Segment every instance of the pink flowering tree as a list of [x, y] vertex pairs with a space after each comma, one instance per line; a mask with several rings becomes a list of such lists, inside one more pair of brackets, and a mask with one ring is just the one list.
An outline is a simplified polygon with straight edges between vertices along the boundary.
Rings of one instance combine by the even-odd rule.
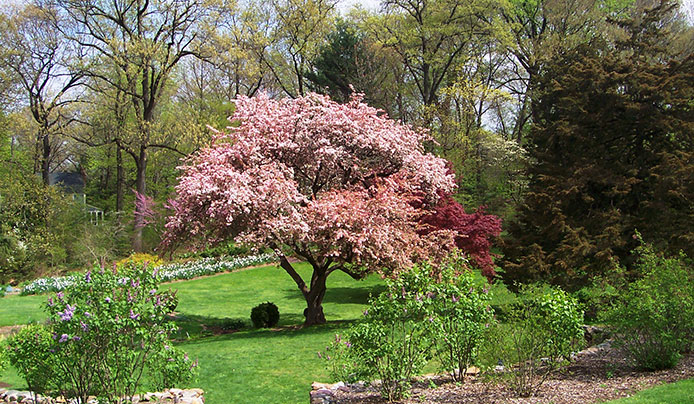
[[[296, 283], [308, 304], [304, 312], [306, 325], [325, 323], [322, 303], [326, 290], [326, 279], [332, 272], [341, 271], [358, 280], [373, 272], [392, 276], [419, 260], [437, 257], [454, 247], [454, 232], [448, 228], [423, 232], [420, 218], [433, 211], [441, 195], [451, 194], [455, 187], [454, 175], [448, 172], [446, 161], [424, 151], [422, 142], [428, 138], [423, 132], [389, 119], [356, 97], [343, 106], [324, 96], [311, 94], [296, 99], [272, 100], [265, 95], [237, 99], [233, 126], [222, 132], [216, 132], [212, 144], [188, 159], [182, 170], [176, 198], [169, 203], [174, 212], [167, 221], [164, 248], [172, 249], [181, 242], [192, 239], [207, 242], [233, 238], [239, 242], [273, 248], [282, 267]], [[293, 256], [307, 262], [314, 268], [310, 279], [302, 278], [288, 258]]]

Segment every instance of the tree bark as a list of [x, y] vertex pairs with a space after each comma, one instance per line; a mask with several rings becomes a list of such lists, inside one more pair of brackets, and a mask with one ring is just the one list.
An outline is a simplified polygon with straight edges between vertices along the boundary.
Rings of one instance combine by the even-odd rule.
[[[326, 324], [326, 319], [323, 310], [322, 304], [325, 294], [327, 288], [326, 283], [327, 274], [323, 275], [319, 275], [315, 282], [312, 282], [312, 286], [310, 292], [305, 297], [307, 303], [307, 307], [304, 311], [304, 315], [305, 319], [304, 326], [308, 326], [322, 324]], [[315, 268], [314, 270], [314, 277], [315, 275]]]
[[50, 140], [48, 134], [44, 131], [42, 138], [42, 152], [41, 169], [43, 184], [47, 186], [50, 185], [49, 175], [50, 173], [50, 165], [51, 149]]
[[117, 145], [116, 150], [116, 208], [116, 212], [122, 212], [124, 204], [124, 188], [125, 176], [122, 158], [122, 151], [120, 145]]
[[[145, 146], [141, 146], [139, 152], [138, 158], [136, 160], [136, 190], [140, 195], [145, 195], [146, 189], [146, 179], [147, 155]], [[143, 234], [143, 216], [141, 210], [143, 207], [136, 204], [135, 207], [135, 212], [133, 246], [133, 250], [136, 252], [143, 252], [143, 242], [142, 238]]]

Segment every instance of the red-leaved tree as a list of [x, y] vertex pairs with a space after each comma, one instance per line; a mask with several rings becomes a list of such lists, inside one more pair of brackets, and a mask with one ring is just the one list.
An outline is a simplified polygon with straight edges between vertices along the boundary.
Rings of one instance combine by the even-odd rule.
[[[170, 202], [173, 213], [167, 224], [163, 247], [172, 248], [181, 241], [193, 238], [206, 241], [233, 238], [238, 241], [272, 248], [277, 255], [281, 266], [295, 281], [306, 301], [305, 325], [325, 323], [322, 303], [326, 290], [326, 279], [334, 271], [343, 271], [357, 280], [372, 272], [391, 275], [419, 260], [440, 256], [454, 247], [454, 231], [437, 229], [422, 232], [420, 219], [431, 212], [439, 201], [439, 195], [449, 195], [455, 188], [454, 175], [448, 172], [445, 160], [424, 151], [422, 143], [427, 137], [424, 133], [385, 117], [356, 97], [343, 106], [324, 96], [311, 94], [295, 99], [273, 100], [264, 95], [236, 100], [236, 111], [231, 120], [238, 125], [216, 133], [213, 143], [190, 158], [183, 167], [176, 199]], [[313, 269], [311, 278], [304, 280], [288, 259], [291, 255], [310, 263]]]
[[425, 234], [434, 230], [447, 229], [455, 232], [455, 245], [466, 254], [475, 266], [481, 269], [483, 275], [491, 280], [495, 275], [494, 265], [491, 252], [491, 239], [499, 236], [502, 230], [500, 218], [494, 215], [485, 214], [484, 207], [480, 207], [473, 213], [466, 213], [463, 206], [449, 195], [440, 198], [432, 213], [427, 214], [421, 218], [420, 222], [430, 226], [424, 227], [419, 231]]

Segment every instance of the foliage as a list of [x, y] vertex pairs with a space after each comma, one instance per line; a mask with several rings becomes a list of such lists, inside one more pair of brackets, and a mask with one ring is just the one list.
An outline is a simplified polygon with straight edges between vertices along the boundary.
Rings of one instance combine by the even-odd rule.
[[131, 397], [137, 392], [142, 376], [149, 371], [167, 371], [162, 380], [171, 380], [173, 369], [183, 372], [180, 376], [183, 380], [192, 367], [181, 364], [164, 366], [159, 361], [181, 360], [180, 356], [169, 356], [163, 352], [170, 346], [169, 335], [176, 326], [167, 320], [168, 302], [173, 294], [159, 291], [157, 271], [141, 265], [128, 264], [119, 269], [109, 270], [100, 267], [88, 272], [67, 289], [50, 298], [46, 307], [52, 327], [54, 356], [58, 364], [58, 374], [66, 379], [68, 394], [85, 402], [91, 394], [113, 403]]
[[682, 352], [691, 349], [694, 336], [694, 271], [684, 255], [666, 257], [656, 252], [651, 245], [642, 243], [635, 251], [638, 260], [635, 266], [640, 276], [637, 280], [621, 288], [615, 302], [605, 313], [602, 319], [613, 327], [616, 344], [623, 347], [637, 365], [648, 370], [671, 368], [677, 364]]
[[[423, 296], [429, 303], [427, 311], [432, 328], [432, 338], [435, 342], [436, 353], [443, 370], [450, 371], [455, 381], [463, 381], [468, 368], [476, 362], [480, 346], [486, 340], [488, 329], [495, 324], [494, 313], [490, 305], [491, 298], [488, 285], [480, 285], [475, 279], [472, 273], [467, 269], [467, 261], [456, 258], [448, 262], [441, 271], [441, 278], [435, 283], [431, 282]], [[431, 270], [423, 272], [425, 277]]]
[[[231, 271], [241, 268], [273, 262], [277, 258], [272, 254], [262, 254], [242, 257], [203, 258], [180, 263], [173, 263], [160, 266], [158, 275], [161, 282], [168, 282], [183, 279], [187, 279], [219, 273]], [[28, 295], [62, 291], [74, 284], [83, 275], [68, 275], [70, 276], [59, 277], [39, 278], [25, 285], [22, 289], [22, 295]], [[136, 254], [139, 256], [148, 256], [148, 254]], [[141, 263], [149, 260], [143, 259]], [[156, 258], [156, 256], [149, 256]]]
[[227, 257], [244, 256], [249, 255], [250, 251], [248, 247], [229, 241], [227, 242], [222, 242], [216, 245], [208, 246], [204, 250], [187, 252], [181, 254], [181, 257], [185, 259], [192, 258], [210, 258]]
[[[279, 257], [281, 266], [294, 280], [307, 301], [306, 324], [324, 323], [325, 317], [321, 306], [327, 277], [334, 271], [343, 271], [358, 279], [372, 272], [396, 273], [421, 258], [439, 255], [452, 246], [451, 231], [437, 231], [424, 236], [417, 233], [416, 219], [438, 200], [439, 193], [450, 193], [454, 186], [454, 175], [447, 173], [445, 161], [425, 152], [422, 143], [427, 137], [424, 133], [381, 116], [357, 97], [342, 106], [317, 93], [295, 99], [271, 100], [265, 95], [237, 100], [233, 123], [238, 121], [239, 127], [229, 127], [229, 133], [218, 133], [213, 144], [193, 156], [184, 167], [172, 206], [174, 213], [168, 220], [165, 246], [170, 247], [191, 236], [214, 241], [234, 237], [238, 241], [273, 248]], [[295, 254], [311, 263], [315, 270], [309, 283], [300, 278], [286, 257]], [[420, 200], [420, 209], [414, 208], [412, 202]]]
[[11, 365], [17, 370], [27, 383], [27, 387], [34, 393], [44, 394], [48, 391], [55, 391], [61, 388], [57, 359], [53, 352], [53, 338], [49, 327], [38, 324], [32, 324], [24, 327], [5, 341], [5, 353]]
[[74, 259], [74, 247], [80, 235], [79, 226], [84, 219], [84, 215], [80, 208], [63, 195], [57, 187], [45, 187], [35, 176], [16, 173], [20, 175], [11, 175], [6, 179], [0, 178], [0, 188], [2, 208], [0, 214], [0, 283], [14, 282], [35, 276], [37, 272], [44, 270], [56, 270]]
[[694, 88], [694, 58], [674, 54], [678, 22], [673, 16], [675, 2], [663, 1], [631, 20], [622, 21], [611, 29], [619, 30], [621, 39], [611, 44], [600, 38], [576, 47], [546, 65], [540, 78], [531, 134], [530, 156], [537, 162], [530, 167], [529, 190], [518, 216], [511, 224], [504, 250], [504, 280], [509, 284], [541, 279], [573, 291], [590, 284], [594, 277], [611, 275], [615, 259], [629, 271], [634, 260], [630, 253], [637, 246], [631, 235], [635, 227], [643, 232], [644, 239], [655, 243], [671, 253], [683, 250], [690, 255], [694, 254], [691, 223], [694, 217], [692, 206], [692, 154], [694, 139], [691, 95]]
[[280, 315], [278, 308], [275, 304], [270, 302], [265, 302], [267, 303], [262, 303], [252, 309], [250, 317], [253, 324], [255, 328], [270, 328], [276, 326], [279, 321]]
[[419, 221], [432, 227], [423, 231], [427, 232], [436, 229], [447, 229], [455, 232], [455, 242], [457, 247], [468, 255], [477, 268], [481, 269], [483, 274], [491, 280], [495, 274], [491, 251], [491, 239], [500, 235], [501, 231], [501, 219], [493, 215], [485, 214], [484, 208], [480, 207], [475, 213], [469, 214], [465, 212], [463, 206], [449, 195], [440, 199], [433, 212], [422, 217]]
[[157, 352], [158, 358], [155, 359], [149, 370], [151, 373], [151, 388], [160, 391], [176, 387], [177, 388], [184, 387], [197, 378], [198, 368], [197, 360], [192, 361], [182, 349], [170, 345], [166, 345], [163, 350]]
[[506, 323], [501, 323], [496, 326], [486, 343], [484, 356], [487, 368], [494, 368], [500, 360], [507, 369], [511, 387], [521, 396], [528, 396], [536, 392], [551, 372], [568, 360], [577, 343], [583, 336], [583, 315], [579, 308], [578, 301], [560, 289], [547, 287], [527, 286], [521, 289], [519, 300], [509, 314]]

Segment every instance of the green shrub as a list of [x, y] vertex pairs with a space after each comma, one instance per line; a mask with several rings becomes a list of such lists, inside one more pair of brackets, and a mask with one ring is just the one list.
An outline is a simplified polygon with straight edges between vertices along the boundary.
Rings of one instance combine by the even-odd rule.
[[47, 309], [54, 339], [52, 348], [59, 367], [58, 374], [66, 379], [68, 396], [85, 402], [91, 394], [106, 402], [116, 402], [124, 397], [132, 397], [137, 391], [144, 375], [156, 379], [157, 375], [147, 374], [159, 370], [166, 369], [168, 374], [160, 380], [174, 380], [169, 371], [174, 370], [182, 372], [179, 376], [182, 381], [190, 370], [188, 363], [161, 363], [182, 361], [180, 355], [170, 356], [166, 351], [172, 346], [168, 336], [175, 328], [175, 324], [169, 322], [167, 316], [172, 294], [158, 291], [158, 272], [146, 266], [125, 264], [122, 268], [111, 270], [97, 268], [74, 280], [73, 284], [49, 299]]
[[[390, 401], [397, 400], [408, 394], [411, 379], [421, 371], [428, 361], [433, 344], [431, 337], [433, 327], [427, 309], [431, 303], [426, 294], [428, 286], [432, 283], [430, 267], [425, 265], [413, 268], [398, 278], [387, 282], [387, 290], [371, 301], [360, 323], [350, 328], [347, 334], [347, 341], [336, 341], [326, 354], [334, 378], [346, 376], [348, 379], [381, 380], [380, 389], [381, 394]], [[331, 350], [335, 358], [330, 357]]]
[[266, 302], [259, 305], [253, 308], [251, 312], [251, 320], [255, 328], [268, 328], [276, 326], [278, 324], [280, 315], [278, 308], [275, 304], [270, 302]]
[[7, 339], [5, 343], [5, 355], [9, 362], [18, 372], [32, 392], [43, 394], [49, 391], [60, 391], [63, 384], [59, 381], [58, 364], [57, 359], [52, 351], [54, 343], [52, 332], [46, 326], [35, 324], [26, 326]]
[[166, 344], [163, 350], [159, 350], [151, 368], [151, 387], [158, 391], [162, 391], [169, 388], [184, 388], [197, 377], [197, 361], [192, 361], [184, 351], [178, 348]]
[[686, 263], [686, 257], [682, 254], [676, 257], [665, 257], [655, 252], [651, 245], [643, 244], [635, 250], [638, 260], [635, 266], [641, 278], [624, 287], [620, 292], [614, 304], [601, 318], [612, 327], [616, 345], [622, 347], [639, 367], [649, 370], [661, 369], [674, 367], [678, 362], [683, 351], [689, 350], [694, 339], [694, 271]]
[[427, 301], [426, 309], [432, 326], [432, 339], [435, 343], [435, 351], [444, 371], [452, 371], [453, 380], [460, 381], [464, 379], [466, 371], [475, 361], [477, 357], [479, 346], [486, 336], [487, 331], [494, 322], [494, 314], [490, 304], [491, 298], [488, 285], [480, 285], [475, 279], [472, 273], [464, 270], [466, 263], [460, 259], [456, 259], [449, 262], [441, 268], [441, 280], [436, 283], [432, 282], [423, 294], [423, 298]]
[[497, 324], [485, 344], [485, 367], [490, 368], [498, 364], [499, 359], [508, 370], [507, 375], [512, 389], [521, 396], [529, 396], [535, 392], [545, 380], [551, 371], [557, 368], [567, 361], [583, 336], [583, 316], [577, 300], [558, 288], [527, 286], [520, 289], [518, 304], [514, 304], [509, 313], [506, 323]]

